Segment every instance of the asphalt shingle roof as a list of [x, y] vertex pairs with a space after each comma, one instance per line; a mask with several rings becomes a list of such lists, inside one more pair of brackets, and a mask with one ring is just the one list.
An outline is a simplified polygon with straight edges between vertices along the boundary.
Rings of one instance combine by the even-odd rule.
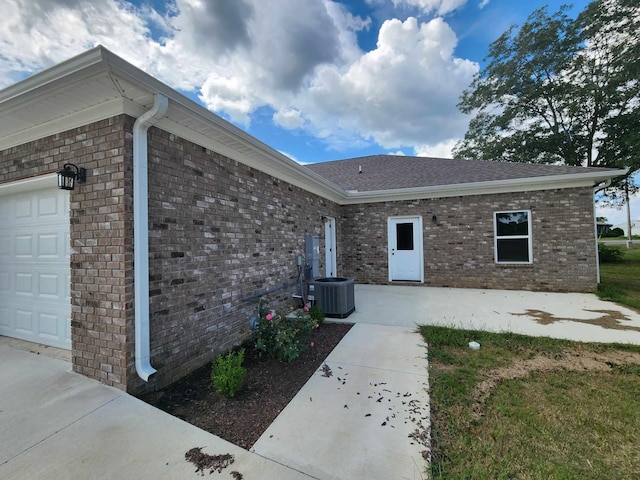
[[[546, 176], [550, 176], [594, 172], [594, 168], [503, 162], [383, 155], [374, 155], [365, 157], [311, 164], [306, 165], [306, 167], [346, 190], [364, 192], [368, 191], [450, 185]], [[610, 171], [614, 170], [600, 168], [599, 171]]]

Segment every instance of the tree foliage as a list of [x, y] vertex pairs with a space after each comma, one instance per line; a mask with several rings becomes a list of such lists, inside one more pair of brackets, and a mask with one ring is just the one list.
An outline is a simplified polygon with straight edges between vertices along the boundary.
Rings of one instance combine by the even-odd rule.
[[455, 146], [454, 155], [458, 157], [518, 162], [558, 163], [567, 165], [621, 168], [630, 167], [630, 173], [640, 168], [640, 5], [637, 0], [595, 0], [575, 19], [567, 15], [568, 7], [563, 5], [556, 13], [548, 14], [546, 7], [534, 11], [520, 28], [513, 26], [490, 45], [486, 66], [475, 77], [469, 88], [463, 92], [458, 106], [463, 113], [474, 115], [464, 139]]

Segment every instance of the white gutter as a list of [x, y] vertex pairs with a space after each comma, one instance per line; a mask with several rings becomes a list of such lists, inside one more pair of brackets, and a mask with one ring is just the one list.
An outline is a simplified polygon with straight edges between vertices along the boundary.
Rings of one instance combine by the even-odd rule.
[[[600, 265], [598, 243], [597, 219], [595, 194], [599, 191], [604, 189], [610, 186], [612, 182], [611, 177], [605, 181], [604, 185], [598, 185], [593, 188], [593, 204], [594, 226], [595, 243], [596, 251], [596, 262], [597, 282], [599, 285], [600, 281]], [[626, 168], [625, 172], [629, 170]]]
[[346, 199], [337, 203], [348, 204], [369, 203], [389, 201], [439, 198], [532, 191], [593, 186], [594, 182], [601, 182], [627, 173], [629, 169], [619, 170], [597, 171], [581, 173], [518, 178], [467, 183], [401, 188], [385, 190], [374, 190], [360, 192], [356, 190], [349, 190], [345, 192]]
[[153, 125], [166, 114], [168, 107], [168, 98], [160, 94], [154, 94], [154, 106], [138, 118], [133, 125], [133, 169], [134, 183], [133, 187], [134, 213], [134, 279], [135, 309], [135, 364], [137, 373], [145, 382], [156, 371], [150, 364], [149, 305], [149, 263], [148, 232], [148, 165], [147, 134], [148, 128]]

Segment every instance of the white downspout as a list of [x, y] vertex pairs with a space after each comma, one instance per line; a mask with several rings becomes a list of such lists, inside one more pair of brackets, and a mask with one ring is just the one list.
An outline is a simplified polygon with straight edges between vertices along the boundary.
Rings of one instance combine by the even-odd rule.
[[135, 364], [137, 373], [145, 382], [156, 371], [150, 364], [149, 305], [149, 266], [148, 227], [148, 165], [147, 132], [149, 127], [153, 125], [166, 114], [168, 107], [168, 98], [160, 94], [154, 94], [154, 106], [138, 118], [133, 125], [133, 170], [134, 248], [135, 342]]
[[594, 226], [595, 243], [596, 251], [596, 261], [597, 281], [598, 285], [600, 282], [600, 267], [598, 243], [597, 222], [596, 201], [595, 194], [599, 191], [604, 189], [610, 186], [612, 182], [612, 179], [607, 179], [603, 186], [597, 186], [593, 188], [593, 204]]

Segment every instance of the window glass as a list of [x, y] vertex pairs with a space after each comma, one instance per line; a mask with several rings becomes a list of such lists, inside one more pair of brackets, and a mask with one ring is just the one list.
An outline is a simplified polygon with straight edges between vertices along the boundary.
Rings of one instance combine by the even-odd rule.
[[503, 236], [528, 235], [528, 212], [524, 211], [515, 212], [496, 213], [496, 236]]
[[530, 221], [530, 211], [512, 211], [510, 212], [495, 212], [495, 254], [497, 263], [532, 263]]
[[529, 258], [528, 239], [497, 239], [497, 248], [498, 262], [529, 262]]
[[413, 237], [413, 223], [400, 223], [396, 225], [396, 246], [397, 250], [414, 250]]

